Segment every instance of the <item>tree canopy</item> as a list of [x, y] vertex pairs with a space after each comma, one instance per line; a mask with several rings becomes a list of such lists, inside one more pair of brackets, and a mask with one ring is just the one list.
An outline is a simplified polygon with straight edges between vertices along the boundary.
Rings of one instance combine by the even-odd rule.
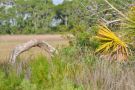
[[[104, 1], [106, 0], [94, 0], [96, 1], [90, 0], [71, 0], [73, 1], [64, 0], [63, 4], [55, 5], [53, 4], [51, 0], [4, 0], [0, 2], [0, 34], [42, 34], [50, 32], [62, 32], [69, 31], [75, 27], [76, 26], [80, 26], [78, 25], [84, 26], [88, 29], [97, 24], [99, 19], [101, 19], [106, 22], [109, 21], [115, 20], [116, 19], [120, 16], [116, 11], [112, 10], [110, 6]], [[111, 1], [111, 0], [109, 1], [118, 8], [118, 9], [123, 11], [127, 9], [129, 4], [133, 3], [133, 0], [115, 0]], [[124, 5], [123, 3], [124, 1]]]

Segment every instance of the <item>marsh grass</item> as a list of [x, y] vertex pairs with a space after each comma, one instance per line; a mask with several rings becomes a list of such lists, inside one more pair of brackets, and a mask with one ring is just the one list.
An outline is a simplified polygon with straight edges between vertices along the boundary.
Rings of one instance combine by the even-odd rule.
[[[29, 62], [21, 64], [22, 69], [21, 70], [20, 74], [17, 74], [16, 69], [18, 67], [12, 68], [6, 64], [0, 65], [1, 66], [0, 71], [0, 90], [134, 90], [135, 88], [135, 70], [133, 62], [131, 66], [131, 64], [115, 62], [111, 62], [107, 60], [102, 60], [98, 58], [94, 55], [87, 52], [83, 53], [83, 55], [76, 52], [79, 52], [78, 48], [74, 47], [67, 47], [61, 50], [60, 49], [60, 54], [53, 57], [51, 62], [48, 62], [47, 58], [45, 56], [41, 55], [37, 56], [35, 59], [29, 60]], [[8, 69], [8, 73], [6, 72]]]

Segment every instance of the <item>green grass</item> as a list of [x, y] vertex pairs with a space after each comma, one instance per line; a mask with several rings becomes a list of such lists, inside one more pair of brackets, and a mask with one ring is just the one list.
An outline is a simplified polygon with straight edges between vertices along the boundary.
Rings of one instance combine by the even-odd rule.
[[[130, 65], [116, 62], [112, 62], [104, 60], [98, 59], [94, 54], [90, 54], [87, 52], [80, 53], [80, 50], [76, 47], [67, 47], [61, 50], [60, 49], [59, 55], [55, 55], [50, 62], [46, 57], [42, 55], [38, 56], [34, 59], [33, 59], [26, 63], [18, 62], [16, 66], [12, 67], [7, 65], [8, 64], [2, 65], [1, 64], [0, 73], [0, 90], [117, 90], [128, 90], [134, 90], [135, 80], [134, 71], [134, 67]], [[20, 67], [21, 66], [21, 69], [16, 69]], [[21, 63], [23, 64], [19, 64], [20, 63]]]

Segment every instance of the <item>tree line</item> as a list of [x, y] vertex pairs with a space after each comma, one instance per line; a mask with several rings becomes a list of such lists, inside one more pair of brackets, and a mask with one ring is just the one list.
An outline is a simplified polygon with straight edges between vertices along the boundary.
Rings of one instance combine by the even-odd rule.
[[[63, 4], [57, 5], [57, 6], [53, 4], [51, 0], [2, 0], [0, 3], [0, 34], [42, 34], [52, 32], [68, 32], [75, 28], [79, 26], [81, 27], [85, 27], [87, 31], [91, 30], [91, 28], [97, 24], [99, 19], [106, 22], [107, 21], [111, 21], [116, 19], [119, 17], [118, 13], [111, 9], [109, 7], [104, 1], [105, 0], [94, 0], [96, 1], [90, 0], [76, 0], [68, 1], [64, 0]], [[122, 10], [126, 10], [126, 8], [134, 1], [132, 0], [123, 0], [125, 4], [120, 0], [110, 1], [112, 0], [109, 1], [114, 4], [118, 9]]]

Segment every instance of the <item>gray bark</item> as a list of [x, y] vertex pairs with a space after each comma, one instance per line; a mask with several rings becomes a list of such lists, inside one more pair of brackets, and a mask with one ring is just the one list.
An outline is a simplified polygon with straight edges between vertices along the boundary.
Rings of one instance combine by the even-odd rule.
[[22, 53], [26, 51], [27, 51], [33, 47], [39, 47], [43, 49], [48, 52], [48, 53], [52, 55], [56, 52], [57, 53], [56, 49], [46, 42], [45, 41], [41, 41], [34, 39], [35, 40], [31, 40], [27, 42], [17, 46], [12, 50], [10, 57], [10, 61], [8, 61], [12, 64], [15, 64], [16, 60], [17, 57]]

